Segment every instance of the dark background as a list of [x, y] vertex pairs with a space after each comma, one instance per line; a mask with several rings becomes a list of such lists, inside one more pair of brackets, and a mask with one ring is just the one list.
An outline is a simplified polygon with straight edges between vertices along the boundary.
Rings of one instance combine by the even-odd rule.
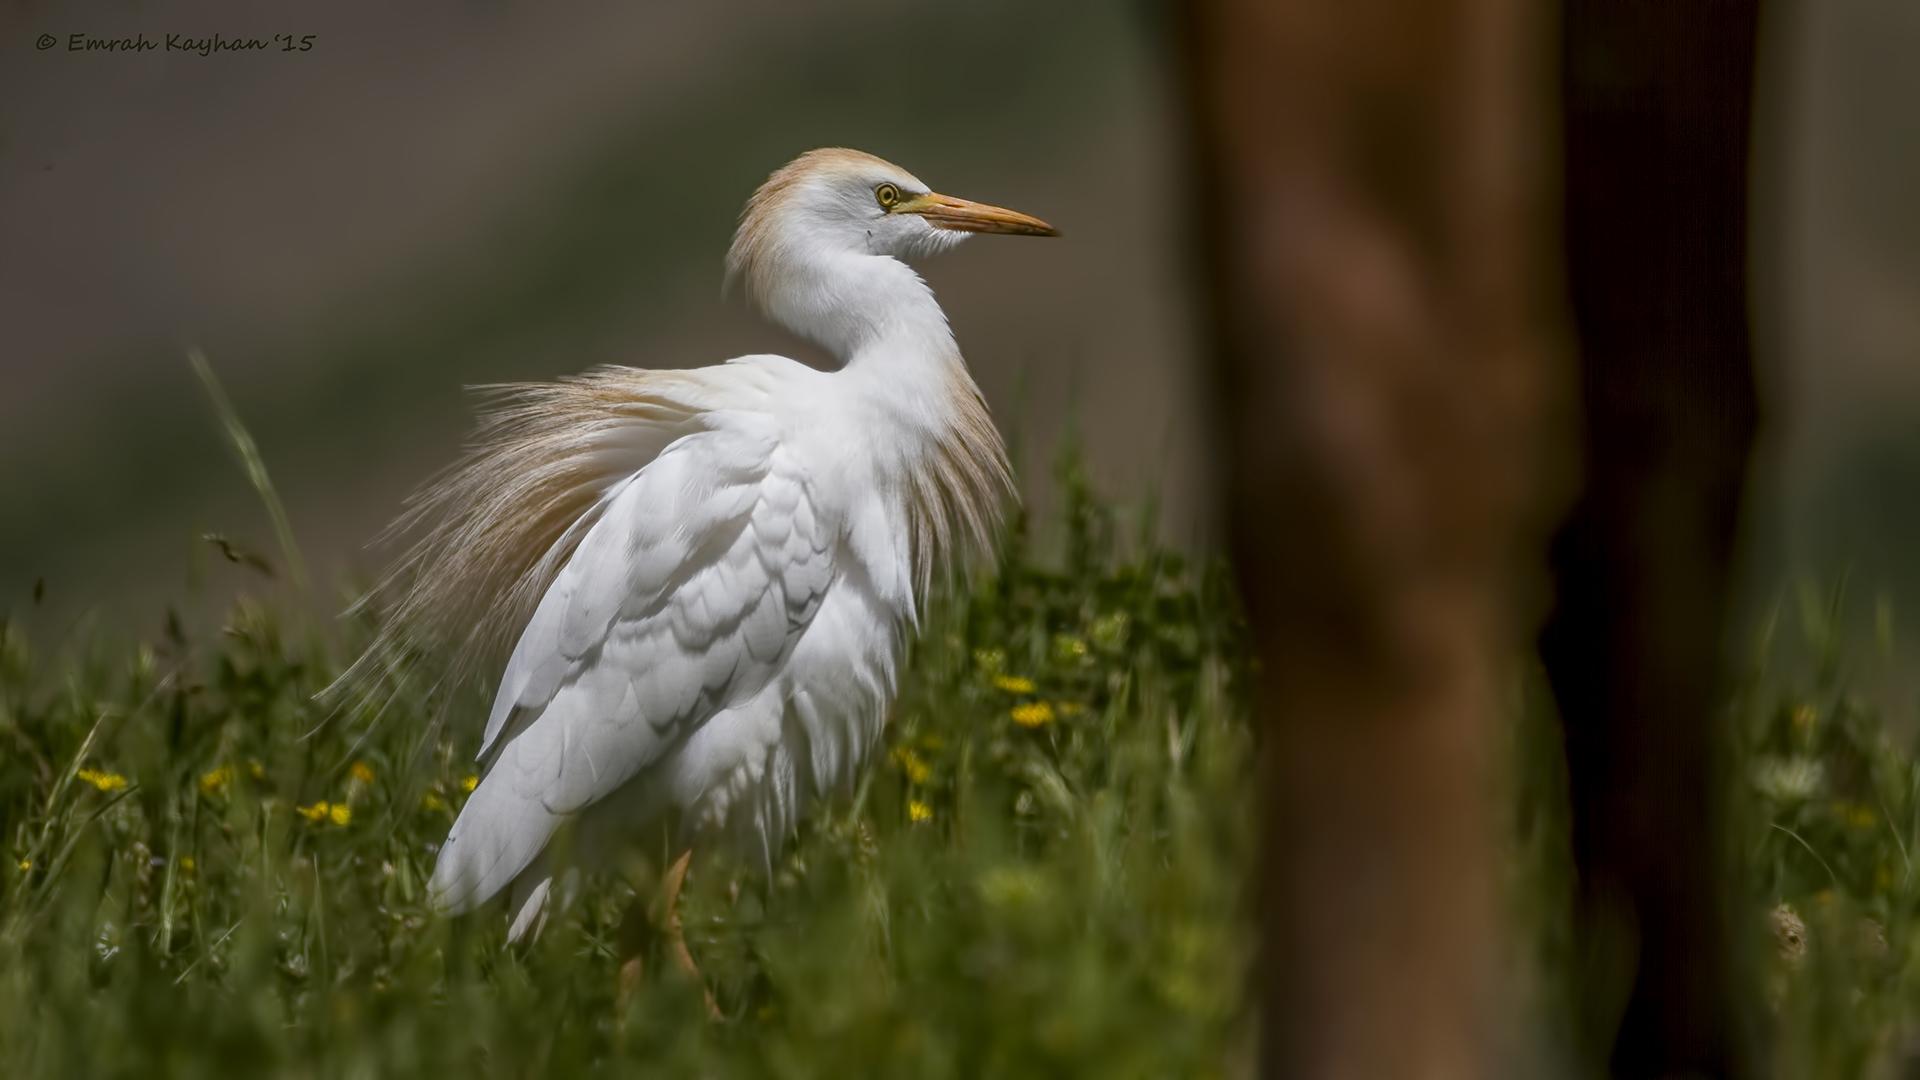
[[[272, 553], [271, 529], [227, 451], [183, 356], [189, 343], [205, 348], [259, 442], [319, 579], [380, 564], [364, 547], [413, 486], [451, 459], [471, 419], [463, 384], [554, 377], [600, 363], [694, 367], [755, 350], [818, 357], [721, 294], [721, 261], [739, 206], [767, 172], [810, 146], [849, 144], [895, 160], [938, 189], [1039, 214], [1067, 234], [1056, 242], [980, 239], [924, 267], [1023, 466], [1037, 511], [1049, 505], [1048, 462], [1069, 426], [1080, 430], [1100, 484], [1135, 505], [1158, 491], [1162, 534], [1198, 551], [1216, 544], [1203, 385], [1196, 370], [1169, 49], [1160, 8], [1144, 3], [909, 5], [879, 2], [535, 5], [504, 3], [225, 3], [17, 3], [0, 13], [0, 606], [24, 612], [37, 579], [47, 592], [34, 620], [56, 635], [85, 611], [151, 634], [164, 604], [188, 594], [194, 534], [218, 530]], [[1877, 594], [1920, 627], [1920, 117], [1920, 8], [1895, 0], [1778, 4], [1766, 29], [1756, 171], [1756, 297], [1767, 428], [1757, 476], [1748, 614], [1763, 610], [1796, 575], [1852, 574], [1855, 628], [1869, 631]], [[317, 36], [307, 54], [70, 53], [68, 35]], [[1912, 635], [1893, 662], [1862, 676], [1901, 718], [1913, 712]], [[214, 611], [249, 572], [216, 564], [202, 580], [202, 606]]]

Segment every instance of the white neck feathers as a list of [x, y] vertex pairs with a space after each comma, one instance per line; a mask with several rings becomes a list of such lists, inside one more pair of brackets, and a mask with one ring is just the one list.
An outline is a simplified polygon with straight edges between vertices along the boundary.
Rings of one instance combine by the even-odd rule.
[[748, 284], [768, 317], [830, 351], [846, 365], [884, 350], [887, 354], [959, 362], [959, 353], [944, 315], [931, 290], [913, 269], [891, 256], [829, 250], [784, 260], [764, 269], [761, 279]]

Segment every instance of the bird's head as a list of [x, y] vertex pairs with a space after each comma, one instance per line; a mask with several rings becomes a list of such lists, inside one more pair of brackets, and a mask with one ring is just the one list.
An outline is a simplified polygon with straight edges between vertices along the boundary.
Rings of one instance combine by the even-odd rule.
[[869, 154], [841, 148], [811, 150], [772, 174], [750, 198], [728, 255], [728, 276], [743, 278], [750, 291], [766, 303], [789, 275], [841, 254], [886, 256], [901, 260], [942, 252], [975, 232], [1054, 237], [1059, 232], [1042, 220], [1015, 211], [939, 194], [904, 169]]

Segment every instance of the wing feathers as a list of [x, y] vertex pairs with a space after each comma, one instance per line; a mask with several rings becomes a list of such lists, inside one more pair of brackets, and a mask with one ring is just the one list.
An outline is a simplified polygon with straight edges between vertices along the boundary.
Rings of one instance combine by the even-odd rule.
[[[555, 387], [528, 388], [482, 430], [490, 441], [434, 488], [402, 524], [443, 520], [401, 565], [420, 578], [399, 604], [396, 635], [417, 619], [471, 658], [509, 627], [520, 626], [485, 732], [486, 774], [460, 815], [436, 866], [432, 888], [442, 902], [459, 911], [521, 879], [527, 896], [515, 932], [545, 908], [545, 865], [529, 868], [570, 820], [604, 831], [667, 806], [695, 809], [710, 823], [757, 833], [767, 859], [797, 820], [806, 793], [843, 785], [873, 748], [894, 683], [902, 629], [916, 618], [918, 597], [961, 539], [987, 541], [1010, 483], [1004, 451], [973, 385], [956, 363], [952, 427], [932, 433], [926, 455], [910, 463], [857, 461], [851, 469], [819, 445], [823, 422], [780, 396], [791, 389], [804, 401], [819, 375], [788, 361], [760, 356], [693, 373], [606, 372]], [[796, 454], [805, 451], [830, 480], [823, 499]], [[775, 412], [798, 423], [795, 447], [781, 444]], [[671, 749], [671, 766], [628, 784]], [[395, 636], [368, 653], [388, 657], [404, 643]]]
[[[617, 789], [714, 713], [761, 695], [812, 618], [833, 581], [832, 541], [804, 474], [750, 413], [708, 416], [709, 429], [680, 438], [613, 495], [541, 601], [509, 660], [486, 736], [494, 760], [461, 815], [436, 867], [433, 886], [452, 905], [477, 901], [503, 887], [525, 868], [566, 820]], [[492, 745], [517, 709], [538, 713], [499, 747]]]

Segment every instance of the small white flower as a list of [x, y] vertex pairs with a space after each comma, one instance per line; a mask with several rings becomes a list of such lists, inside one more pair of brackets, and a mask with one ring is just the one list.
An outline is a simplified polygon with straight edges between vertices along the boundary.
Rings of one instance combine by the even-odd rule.
[[1819, 794], [1825, 784], [1824, 766], [1819, 762], [1808, 757], [1797, 756], [1783, 759], [1768, 757], [1759, 759], [1754, 766], [1753, 784], [1760, 793], [1773, 801], [1783, 803], [1805, 801]]

